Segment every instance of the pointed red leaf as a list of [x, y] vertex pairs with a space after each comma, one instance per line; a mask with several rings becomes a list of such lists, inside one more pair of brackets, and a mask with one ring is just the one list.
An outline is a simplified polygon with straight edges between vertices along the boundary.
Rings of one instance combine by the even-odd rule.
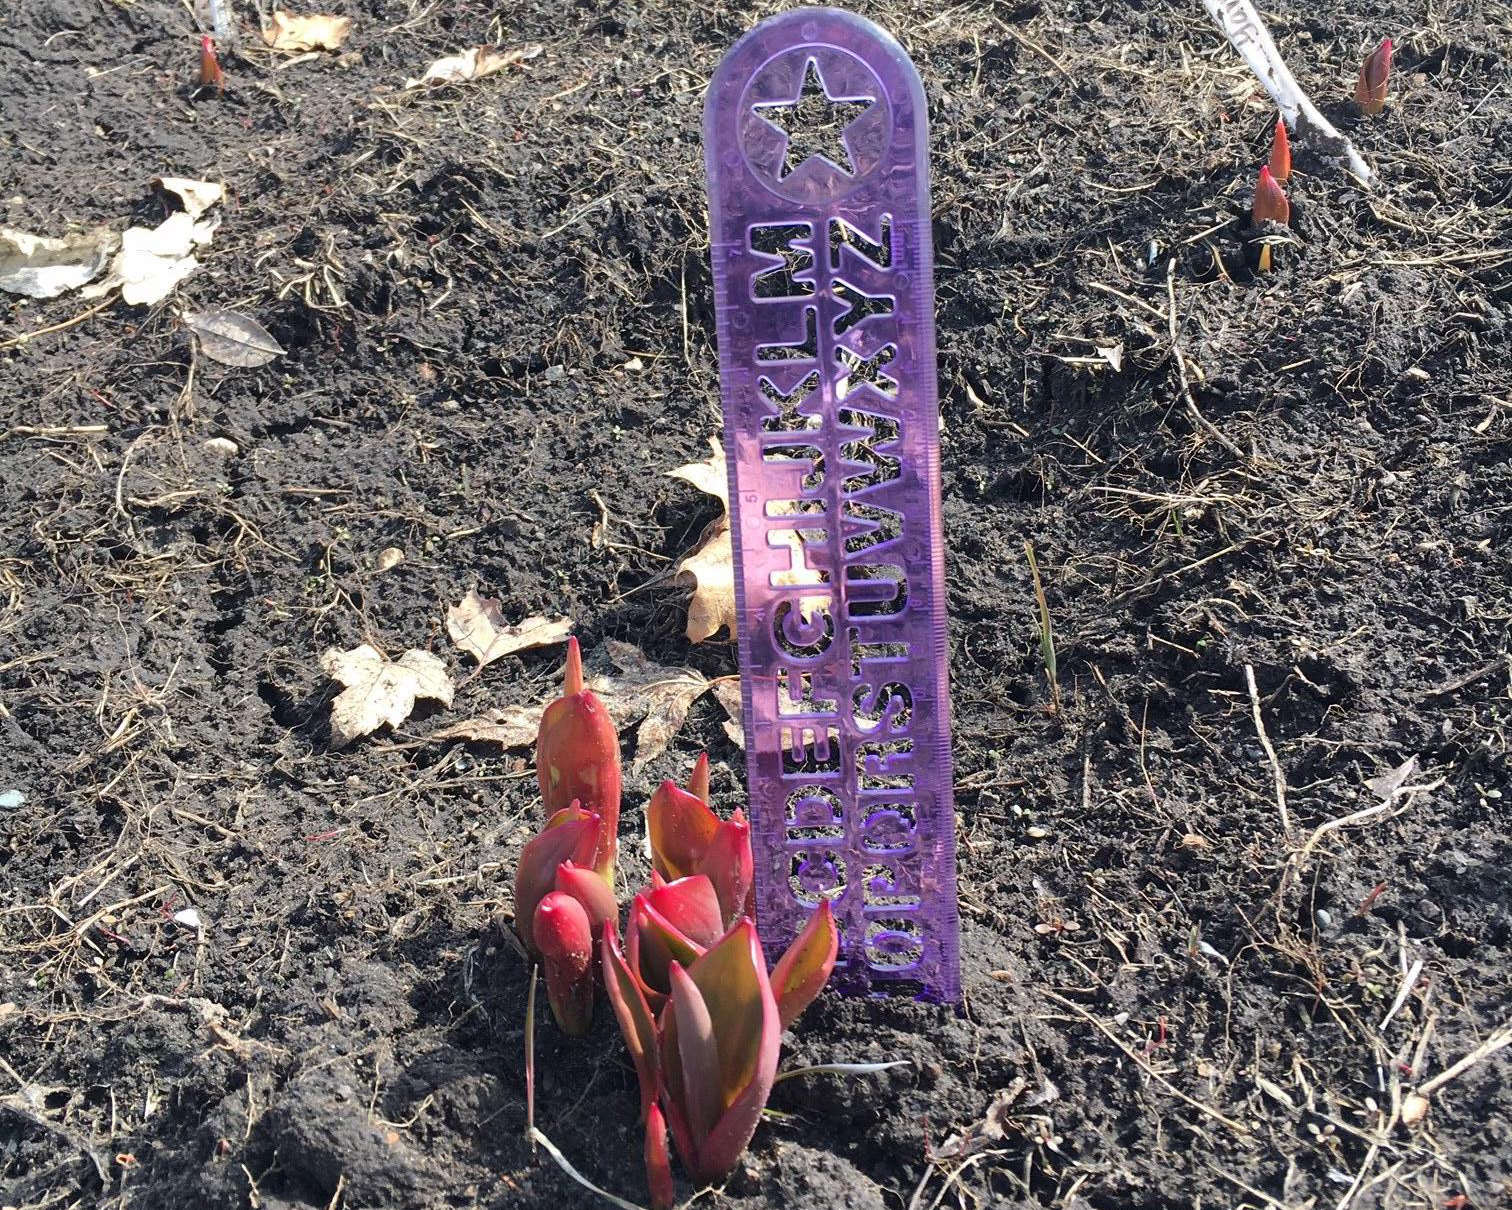
[[662, 919], [702, 950], [717, 941], [726, 932], [721, 913], [722, 904], [713, 881], [705, 875], [693, 875], [653, 888], [645, 897], [650, 908]]
[[710, 804], [710, 785], [709, 762], [707, 752], [700, 754], [690, 775], [687, 787], [688, 792], [699, 798], [706, 804]]
[[675, 1027], [668, 1038], [676, 1044], [683, 1086], [678, 1098], [687, 1115], [690, 1127], [696, 1139], [706, 1138], [722, 1116], [724, 1108], [721, 1086], [720, 1055], [708, 1007], [697, 986], [680, 964], [674, 962], [669, 969], [671, 989], [668, 1011], [675, 1017]]
[[646, 1117], [644, 1157], [653, 1210], [671, 1210], [676, 1200], [675, 1186], [671, 1172], [667, 1141], [667, 1126], [661, 1110], [654, 1102], [649, 1107]]
[[656, 1022], [639, 985], [631, 972], [613, 928], [606, 928], [600, 946], [605, 987], [639, 1078], [642, 1118], [646, 1117], [655, 1100], [658, 1081], [658, 1051]]
[[1393, 50], [1392, 39], [1386, 38], [1364, 61], [1357, 79], [1355, 91], [1355, 103], [1362, 113], [1375, 116], [1383, 111], [1387, 97]]
[[1292, 159], [1288, 133], [1284, 120], [1277, 120], [1268, 165], [1272, 176], [1279, 182], [1286, 182], [1291, 174]]
[[741, 916], [750, 914], [753, 879], [753, 862], [749, 826], [738, 808], [729, 819], [719, 824], [698, 867], [699, 873], [706, 875], [712, 883], [717, 897], [723, 926], [727, 927]]
[[1266, 222], [1274, 222], [1285, 226], [1290, 221], [1290, 208], [1285, 192], [1273, 176], [1268, 165], [1261, 167], [1252, 206], [1252, 220], [1257, 225]]
[[575, 639], [569, 640], [565, 679], [567, 692], [547, 707], [538, 730], [536, 752], [538, 786], [548, 815], [575, 800], [602, 816], [601, 834], [592, 866], [608, 880], [612, 880], [621, 796], [621, 772], [618, 736], [607, 710], [595, 694], [583, 688], [580, 650]]
[[772, 990], [778, 1006], [781, 1029], [786, 1030], [819, 994], [831, 974], [838, 952], [838, 933], [829, 901], [824, 899], [779, 961], [771, 976]]
[[591, 861], [596, 848], [601, 819], [596, 814], [582, 810], [575, 805], [554, 813], [541, 832], [523, 846], [516, 870], [514, 888], [515, 927], [529, 948], [534, 945], [531, 929], [536, 907], [544, 896], [556, 888], [557, 869], [564, 862], [583, 864]]
[[598, 874], [589, 866], [576, 864], [569, 860], [559, 864], [556, 870], [554, 886], [556, 891], [569, 894], [583, 905], [593, 925], [596, 934], [605, 922], [618, 923], [618, 906], [612, 891]]
[[678, 787], [672, 780], [665, 780], [653, 795], [647, 808], [647, 819], [654, 869], [669, 880], [694, 874], [720, 822], [703, 798]]

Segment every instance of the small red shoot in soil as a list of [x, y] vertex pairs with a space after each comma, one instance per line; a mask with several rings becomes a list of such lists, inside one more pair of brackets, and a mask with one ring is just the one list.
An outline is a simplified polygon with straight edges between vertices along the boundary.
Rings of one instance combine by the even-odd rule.
[[1362, 916], [1368, 913], [1376, 901], [1387, 888], [1387, 883], [1383, 881], [1376, 885], [1361, 902], [1357, 909], [1356, 915]]
[[1387, 38], [1364, 60], [1357, 80], [1354, 99], [1357, 107], [1362, 114], [1373, 116], [1379, 114], [1384, 110], [1392, 61], [1393, 47], [1391, 38]]
[[666, 1121], [660, 1108], [654, 1102], [647, 1111], [644, 1157], [654, 1210], [669, 1210], [676, 1202], [675, 1187], [671, 1173]]
[[612, 886], [621, 795], [621, 773], [618, 735], [607, 710], [595, 693], [585, 688], [580, 649], [575, 637], [568, 644], [563, 696], [548, 705], [539, 726], [536, 748], [536, 762], [539, 788], [548, 818], [576, 801], [585, 810], [600, 815], [601, 833], [590, 865]]
[[553, 891], [541, 900], [534, 914], [533, 939], [542, 956], [549, 1000], [554, 1016], [564, 1032], [574, 1036], [586, 1034], [591, 1026], [594, 988], [592, 923], [582, 904], [566, 892]]
[[646, 810], [654, 871], [659, 877], [671, 881], [702, 873], [710, 879], [718, 896], [723, 924], [726, 928], [743, 915], [754, 915], [752, 858], [748, 823], [738, 808], [728, 820], [720, 821], [710, 807], [707, 753], [700, 755], [685, 791], [669, 779], [655, 792]]
[[1261, 166], [1252, 207], [1252, 218], [1256, 226], [1271, 221], [1285, 226], [1290, 220], [1290, 207], [1285, 192], [1272, 173], [1269, 165]]
[[201, 40], [200, 61], [198, 83], [201, 88], [214, 87], [219, 93], [223, 93], [225, 88], [225, 75], [216, 55], [213, 39], [206, 34]]
[[1268, 165], [1271, 175], [1279, 182], [1285, 182], [1290, 178], [1292, 161], [1288, 134], [1284, 120], [1278, 120], [1275, 127], [1272, 149], [1270, 153]]
[[1445, 1200], [1443, 1204], [1446, 1210], [1463, 1210], [1466, 1206], [1470, 1205], [1470, 1198], [1464, 1194], [1457, 1194]]

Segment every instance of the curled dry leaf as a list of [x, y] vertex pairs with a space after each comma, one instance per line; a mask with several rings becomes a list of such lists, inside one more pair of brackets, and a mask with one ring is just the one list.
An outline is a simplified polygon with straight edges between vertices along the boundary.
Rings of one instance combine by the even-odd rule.
[[409, 650], [397, 661], [391, 661], [370, 645], [364, 644], [347, 652], [329, 648], [321, 657], [321, 666], [331, 678], [346, 686], [333, 702], [331, 720], [333, 738], [340, 747], [385, 725], [396, 726], [408, 718], [419, 698], [438, 700], [449, 707], [453, 699], [454, 689], [441, 659], [421, 650]]
[[[738, 631], [726, 457], [718, 438], [710, 437], [711, 456], [706, 462], [689, 464], [666, 472], [721, 500], [725, 511], [705, 528], [695, 549], [678, 563], [675, 582], [695, 589], [689, 604], [685, 634], [691, 643], [700, 643], [726, 629], [733, 638]], [[821, 584], [822, 573], [808, 566], [797, 524], [792, 528], [776, 532], [791, 551], [789, 570], [774, 575], [775, 585]], [[827, 604], [827, 596], [800, 597], [798, 607], [806, 618], [814, 608]], [[782, 511], [797, 516], [800, 510], [790, 505]]]
[[247, 315], [232, 310], [213, 310], [194, 314], [186, 313], [183, 317], [185, 325], [197, 336], [201, 351], [213, 360], [228, 365], [251, 368], [266, 364], [286, 352], [261, 325]]
[[293, 52], [320, 50], [338, 51], [349, 35], [353, 25], [352, 18], [326, 14], [297, 15], [274, 7], [271, 19], [262, 32], [263, 39], [272, 49]]
[[0, 290], [33, 298], [45, 299], [82, 286], [94, 279], [103, 270], [119, 244], [119, 237], [103, 227], [58, 238], [41, 237], [15, 228], [0, 227]]
[[481, 668], [508, 654], [566, 641], [571, 632], [571, 622], [565, 618], [530, 617], [515, 625], [505, 621], [498, 599], [481, 597], [475, 590], [470, 590], [460, 603], [449, 608], [447, 614], [447, 631], [457, 645], [475, 657]]
[[183, 280], [197, 269], [199, 263], [192, 253], [194, 248], [208, 244], [214, 235], [215, 223], [207, 221], [196, 221], [185, 211], [172, 214], [156, 228], [132, 227], [123, 232], [120, 248], [105, 278], [85, 288], [81, 293], [88, 298], [99, 297], [120, 286], [123, 301], [130, 305], [150, 305], [162, 300]]
[[492, 46], [472, 47], [453, 55], [443, 57], [430, 64], [421, 77], [406, 80], [405, 89], [413, 89], [432, 84], [458, 83], [478, 79], [501, 71], [511, 66], [536, 57], [543, 51], [541, 45], [529, 45], [504, 51]]
[[185, 178], [169, 177], [155, 177], [151, 183], [161, 190], [177, 197], [186, 213], [193, 219], [197, 219], [208, 209], [222, 200], [224, 196], [224, 186], [218, 183]]

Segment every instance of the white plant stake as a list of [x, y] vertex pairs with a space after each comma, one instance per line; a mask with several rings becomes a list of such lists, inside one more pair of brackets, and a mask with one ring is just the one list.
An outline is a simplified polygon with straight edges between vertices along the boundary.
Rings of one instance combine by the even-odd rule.
[[1300, 87], [1282, 59], [1262, 20], [1249, 0], [1202, 0], [1205, 8], [1275, 101], [1287, 125], [1345, 163], [1351, 174], [1368, 186], [1372, 180], [1371, 170], [1353, 146], [1317, 109]]

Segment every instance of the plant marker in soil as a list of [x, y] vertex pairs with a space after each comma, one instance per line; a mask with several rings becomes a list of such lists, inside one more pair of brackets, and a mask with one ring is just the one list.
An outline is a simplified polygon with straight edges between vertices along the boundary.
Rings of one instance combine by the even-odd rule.
[[756, 897], [762, 937], [781, 950], [827, 900], [842, 934], [833, 983], [842, 990], [956, 1001], [960, 992], [938, 438], [926, 106], [918, 75], [899, 44], [873, 23], [840, 10], [808, 8], [787, 12], [758, 25], [727, 53], [708, 88], [704, 129], [732, 523]]

